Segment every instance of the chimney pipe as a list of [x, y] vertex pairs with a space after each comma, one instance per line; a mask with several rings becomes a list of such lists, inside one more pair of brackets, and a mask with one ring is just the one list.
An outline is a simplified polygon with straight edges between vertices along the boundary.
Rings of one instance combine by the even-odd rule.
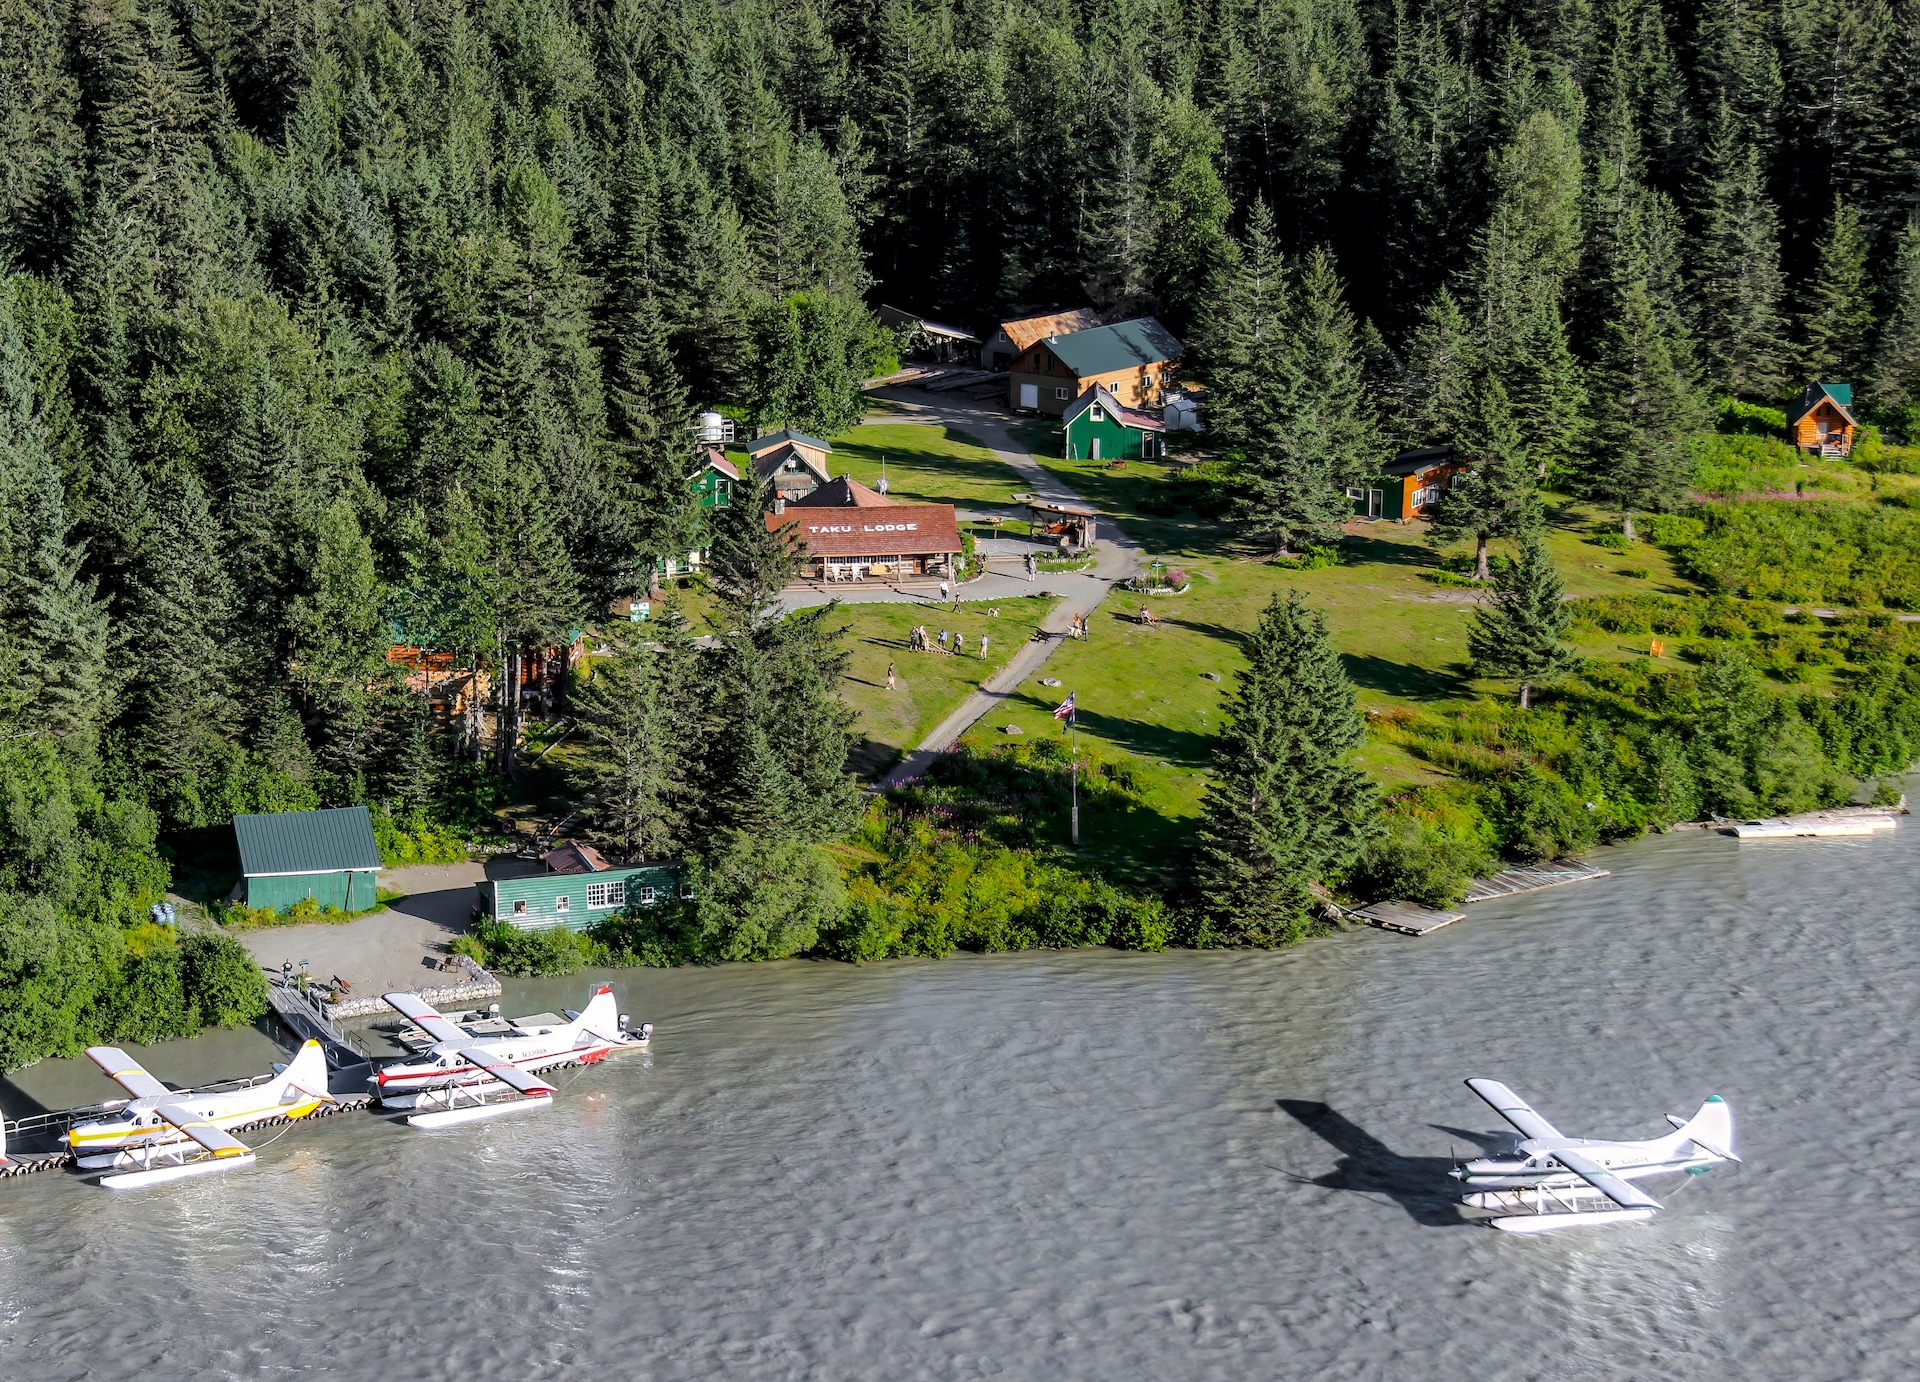
[[784, 497], [776, 497], [774, 504], [774, 514], [777, 516], [784, 515], [786, 504]]

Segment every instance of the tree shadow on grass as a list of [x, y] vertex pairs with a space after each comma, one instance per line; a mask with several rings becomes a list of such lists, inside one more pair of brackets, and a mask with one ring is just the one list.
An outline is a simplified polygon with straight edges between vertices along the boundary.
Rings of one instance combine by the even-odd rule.
[[[1162, 759], [1173, 765], [1194, 769], [1211, 767], [1213, 760], [1213, 736], [1105, 714], [1079, 706], [1076, 711], [1079, 727], [1119, 747], [1144, 756]], [[1024, 690], [1013, 698], [1035, 709], [1051, 714], [1057, 707], [1057, 702], [1047, 702]]]
[[1424, 544], [1395, 542], [1368, 534], [1351, 534], [1343, 537], [1339, 545], [1352, 564], [1371, 563], [1437, 569], [1441, 564], [1440, 555]]
[[1400, 1205], [1418, 1225], [1432, 1227], [1460, 1227], [1466, 1224], [1447, 1188], [1448, 1158], [1408, 1156], [1397, 1153], [1321, 1101], [1277, 1099], [1277, 1106], [1342, 1155], [1335, 1169], [1309, 1181], [1312, 1185], [1370, 1195], [1383, 1195]]
[[1348, 678], [1359, 687], [1410, 700], [1433, 700], [1458, 699], [1468, 694], [1468, 685], [1458, 674], [1421, 667], [1374, 656], [1342, 653], [1340, 657]]

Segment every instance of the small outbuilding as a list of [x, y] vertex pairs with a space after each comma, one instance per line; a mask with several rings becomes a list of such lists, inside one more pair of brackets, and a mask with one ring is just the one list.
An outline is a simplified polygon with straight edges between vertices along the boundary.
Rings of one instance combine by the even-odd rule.
[[1788, 414], [1789, 430], [1796, 448], [1828, 456], [1844, 456], [1850, 453], [1857, 430], [1857, 422], [1851, 411], [1854, 402], [1850, 383], [1817, 383], [1808, 385], [1799, 396]]
[[976, 359], [981, 346], [981, 340], [963, 327], [935, 320], [922, 314], [883, 305], [878, 310], [877, 315], [882, 324], [895, 332], [909, 357], [934, 360], [943, 364]]
[[1404, 451], [1382, 466], [1379, 476], [1367, 485], [1349, 486], [1346, 491], [1356, 517], [1388, 519], [1404, 522], [1429, 517], [1455, 476], [1465, 469], [1451, 446], [1437, 446]]
[[594, 848], [568, 842], [542, 856], [546, 871], [521, 877], [492, 879], [475, 884], [481, 912], [520, 930], [544, 930], [559, 927], [580, 931], [618, 912], [659, 905], [680, 895], [681, 867], [671, 862], [612, 867]]
[[1088, 505], [1066, 501], [1035, 499], [1026, 504], [1029, 514], [1029, 534], [1030, 538], [1051, 540], [1064, 550], [1089, 548], [1095, 543], [1096, 511]]
[[282, 910], [304, 900], [350, 912], [372, 909], [376, 904], [376, 874], [383, 868], [367, 806], [355, 806], [322, 810], [236, 816], [232, 822], [240, 857], [245, 900], [249, 907]]
[[1093, 385], [1072, 403], [1063, 416], [1063, 456], [1069, 459], [1153, 459], [1165, 454], [1163, 420], [1148, 413], [1125, 406], [1104, 386]]

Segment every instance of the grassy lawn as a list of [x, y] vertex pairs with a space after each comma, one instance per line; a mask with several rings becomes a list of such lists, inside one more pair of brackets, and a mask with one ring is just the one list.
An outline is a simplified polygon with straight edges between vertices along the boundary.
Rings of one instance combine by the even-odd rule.
[[[919, 744], [955, 708], [1030, 638], [1054, 601], [1027, 596], [986, 607], [965, 603], [959, 613], [940, 605], [875, 604], [844, 606], [838, 613], [849, 629], [845, 645], [852, 651], [851, 667], [843, 683], [843, 696], [857, 714], [855, 766], [864, 773], [884, 772], [907, 750]], [[942, 628], [965, 634], [966, 656], [915, 653], [908, 649], [908, 630], [916, 624], [925, 624], [934, 640]], [[895, 664], [898, 689], [890, 693], [885, 688], [887, 663]], [[989, 656], [983, 660], [977, 655], [981, 636], [989, 639]]]
[[965, 508], [999, 508], [1011, 505], [1011, 495], [1023, 489], [1019, 476], [989, 450], [946, 428], [907, 422], [866, 423], [830, 440], [834, 448], [831, 463], [834, 474], [851, 473], [856, 480], [873, 488], [885, 467], [890, 497], [907, 501], [946, 503]]

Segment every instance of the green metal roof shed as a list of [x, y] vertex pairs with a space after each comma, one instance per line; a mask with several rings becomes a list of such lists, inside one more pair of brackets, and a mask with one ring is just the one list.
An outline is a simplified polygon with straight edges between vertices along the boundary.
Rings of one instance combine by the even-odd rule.
[[247, 906], [281, 910], [310, 897], [321, 906], [357, 912], [374, 906], [376, 897], [375, 875], [382, 865], [367, 806], [357, 806], [314, 811], [235, 816], [233, 824], [246, 886]]

